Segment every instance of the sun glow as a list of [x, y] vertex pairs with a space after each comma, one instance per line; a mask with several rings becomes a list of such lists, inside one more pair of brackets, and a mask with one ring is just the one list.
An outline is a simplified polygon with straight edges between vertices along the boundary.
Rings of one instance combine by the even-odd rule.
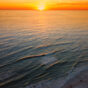
[[51, 10], [88, 10], [88, 0], [0, 0], [0, 10], [36, 10], [40, 11]]
[[43, 5], [39, 6], [38, 5], [38, 10], [42, 11], [45, 10], [45, 6]]

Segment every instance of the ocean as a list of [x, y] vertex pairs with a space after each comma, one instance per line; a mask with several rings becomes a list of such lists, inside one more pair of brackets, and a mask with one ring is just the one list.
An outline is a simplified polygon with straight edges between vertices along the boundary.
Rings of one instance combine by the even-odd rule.
[[[86, 10], [76, 10], [70, 11], [72, 10], [48, 11], [40, 11], [20, 10], [0, 10], [0, 88], [26, 88], [26, 86], [40, 82], [44, 80], [57, 80], [61, 78], [62, 77], [66, 77], [69, 73], [73, 73], [74, 69], [78, 68], [82, 66], [86, 66], [88, 63], [88, 11]], [[34, 87], [29, 87], [32, 88], [36, 88]], [[46, 87], [44, 88], [48, 88], [50, 87]]]

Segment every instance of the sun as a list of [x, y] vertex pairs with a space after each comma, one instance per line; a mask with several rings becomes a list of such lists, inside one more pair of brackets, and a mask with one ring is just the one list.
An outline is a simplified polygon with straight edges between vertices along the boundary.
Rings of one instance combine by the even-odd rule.
[[39, 5], [38, 10], [42, 11], [45, 10], [45, 6], [41, 5], [43, 6], [40, 6]]
[[40, 11], [44, 10], [44, 7], [40, 7], [38, 8]]

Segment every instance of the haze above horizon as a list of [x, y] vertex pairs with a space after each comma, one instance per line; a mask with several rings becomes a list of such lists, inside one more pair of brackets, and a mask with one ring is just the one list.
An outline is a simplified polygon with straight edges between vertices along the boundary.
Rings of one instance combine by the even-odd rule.
[[0, 8], [1, 10], [5, 9], [18, 10], [88, 10], [88, 0], [44, 0], [40, 1], [42, 0], [36, 0], [38, 1], [34, 0], [29, 1], [31, 0], [12, 0], [14, 1], [10, 0], [2, 0], [4, 1], [0, 1]]

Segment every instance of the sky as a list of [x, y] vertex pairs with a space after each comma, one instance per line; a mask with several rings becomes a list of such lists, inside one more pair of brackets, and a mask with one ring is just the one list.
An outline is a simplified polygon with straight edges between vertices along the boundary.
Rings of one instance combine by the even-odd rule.
[[41, 10], [60, 10], [65, 9], [63, 10], [67, 9], [66, 10], [70, 9], [77, 10], [75, 9], [79, 10], [77, 9], [84, 10], [82, 9], [86, 10], [87, 9], [88, 11], [88, 0], [0, 0], [0, 9], [17, 9], [15, 10], [19, 9], [17, 10], [22, 9], [36, 10], [40, 9]]

